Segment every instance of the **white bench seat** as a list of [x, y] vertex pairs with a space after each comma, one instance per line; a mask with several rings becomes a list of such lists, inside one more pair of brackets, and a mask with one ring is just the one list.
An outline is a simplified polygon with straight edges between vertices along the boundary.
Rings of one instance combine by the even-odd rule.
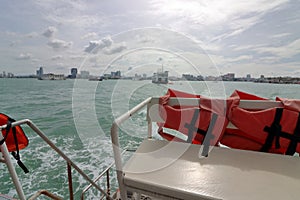
[[136, 191], [163, 199], [170, 199], [174, 198], [179, 199], [193, 200], [210, 199], [248, 200], [285, 199], [300, 199], [300, 161], [299, 157], [295, 157], [231, 149], [214, 147], [207, 158], [198, 158], [200, 145], [193, 145], [185, 143], [172, 142], [156, 140], [144, 140], [136, 152], [125, 165], [123, 169], [124, 177], [123, 182], [128, 191]]

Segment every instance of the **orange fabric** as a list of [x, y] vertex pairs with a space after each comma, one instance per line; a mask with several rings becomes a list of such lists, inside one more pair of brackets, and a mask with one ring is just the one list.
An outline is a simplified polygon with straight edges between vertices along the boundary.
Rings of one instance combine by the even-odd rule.
[[[23, 130], [20, 126], [16, 126], [16, 133], [18, 142], [18, 146], [19, 150], [23, 149], [28, 146], [28, 139], [25, 134]], [[16, 147], [14, 139], [13, 134], [12, 128], [11, 128], [5, 141], [6, 144], [9, 152], [16, 151]], [[7, 115], [0, 113], [0, 125], [4, 125], [7, 124], [9, 118]], [[6, 131], [5, 128], [2, 132], [3, 138], [6, 134]]]
[[291, 99], [281, 98], [277, 97], [276, 99], [277, 101], [281, 101], [285, 109], [292, 110], [298, 112], [300, 112], [300, 100], [298, 99]]
[[[169, 89], [166, 95], [160, 98], [160, 104], [162, 105], [160, 108], [160, 115], [164, 121], [164, 123], [159, 123], [159, 134], [164, 138], [168, 140], [183, 141], [175, 136], [174, 136], [163, 131], [163, 127], [177, 130], [183, 134], [188, 136], [190, 131], [188, 127], [193, 120], [196, 111], [200, 113], [197, 118], [192, 125], [202, 130], [202, 132], [208, 130], [212, 119], [213, 113], [217, 114], [217, 119], [212, 131], [214, 138], [210, 140], [210, 145], [216, 145], [223, 134], [226, 127], [228, 123], [226, 116], [227, 110], [231, 105], [234, 101], [230, 99], [230, 100], [211, 99], [197, 95], [187, 93]], [[199, 106], [171, 106], [167, 105], [168, 101], [170, 97], [199, 98]], [[201, 134], [195, 129], [192, 134], [192, 143], [197, 144], [202, 144], [205, 137]]]
[[[234, 130], [230, 129], [226, 129], [223, 137], [220, 142], [225, 145], [233, 148], [250, 150], [259, 151], [265, 142], [267, 137], [269, 133], [263, 130], [266, 126], [270, 127], [274, 120], [276, 108], [272, 108], [260, 110], [249, 110], [241, 108], [237, 106], [232, 108], [228, 114], [228, 120], [238, 128]], [[282, 116], [280, 122], [282, 128], [281, 130], [292, 135], [296, 127], [299, 113], [297, 112], [297, 108], [300, 108], [300, 101], [281, 99], [278, 98], [275, 100], [282, 101], [284, 107]], [[280, 137], [280, 148], [276, 149], [274, 141], [270, 151], [268, 152], [284, 154], [286, 152], [291, 140]], [[266, 99], [249, 94], [238, 92], [235, 91], [232, 96], [239, 96], [239, 100], [266, 100]], [[296, 151], [300, 153], [300, 147], [298, 144]]]
[[230, 98], [234, 97], [238, 99], [247, 100], [268, 100], [268, 99], [261, 97], [251, 94], [241, 91], [237, 90], [235, 90], [230, 97], [232, 97]]

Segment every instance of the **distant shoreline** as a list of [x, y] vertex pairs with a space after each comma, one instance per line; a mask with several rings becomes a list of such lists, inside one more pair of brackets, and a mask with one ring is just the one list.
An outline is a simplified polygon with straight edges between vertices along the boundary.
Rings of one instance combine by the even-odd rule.
[[[219, 78], [220, 79], [210, 80], [189, 80], [177, 78], [175, 79], [168, 79], [172, 82], [182, 81], [199, 82], [217, 82], [221, 81], [228, 82], [242, 82], [257, 83], [261, 83], [280, 84], [293, 84], [300, 85], [300, 78], [288, 77], [267, 77], [263, 79], [259, 78], [253, 78], [250, 80], [246, 80], [241, 78], [237, 78], [234, 80], [223, 80]], [[33, 75], [34, 76], [24, 76], [4, 77], [0, 77], [0, 79], [34, 79], [38, 80], [38, 78], [37, 77]], [[137, 81], [135, 80], [129, 78], [131, 77], [123, 77], [119, 79], [103, 79], [103, 81], [112, 80], [128, 80]], [[88, 80], [90, 79], [77, 78], [77, 80]], [[63, 80], [76, 80], [74, 79], [67, 78]], [[143, 80], [137, 80], [139, 81], [148, 80], [150, 79], [141, 79]]]

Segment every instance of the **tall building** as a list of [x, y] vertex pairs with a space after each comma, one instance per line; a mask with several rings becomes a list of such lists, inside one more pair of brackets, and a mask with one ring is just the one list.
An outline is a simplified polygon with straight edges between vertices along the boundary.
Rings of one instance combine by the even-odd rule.
[[246, 80], [249, 81], [251, 81], [251, 75], [249, 74], [246, 75]]
[[71, 70], [71, 74], [70, 78], [74, 78], [73, 79], [77, 77], [78, 70], [76, 69], [78, 68], [72, 68]]
[[167, 84], [168, 82], [168, 71], [163, 71], [165, 72], [161, 71], [157, 71], [159, 72], [153, 74], [152, 81], [152, 83], [163, 84]]
[[14, 74], [10, 72], [8, 72], [7, 77], [9, 78], [13, 78], [14, 76]]
[[111, 72], [111, 78], [114, 79], [120, 79], [121, 77], [121, 71], [117, 71], [115, 72]]
[[226, 74], [221, 76], [222, 80], [225, 81], [234, 81], [235, 77], [235, 74], [233, 73], [228, 73]]
[[36, 76], [40, 78], [41, 77], [44, 75], [43, 68], [44, 67], [40, 67], [36, 72]]

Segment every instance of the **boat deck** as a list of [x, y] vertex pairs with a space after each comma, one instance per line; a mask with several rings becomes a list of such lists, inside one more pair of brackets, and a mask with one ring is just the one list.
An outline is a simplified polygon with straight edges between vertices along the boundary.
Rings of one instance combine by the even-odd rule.
[[215, 147], [210, 153], [208, 157], [199, 158], [198, 154], [201, 146], [182, 143], [153, 140], [145, 140], [140, 146], [137, 151], [126, 164], [123, 170], [124, 174], [124, 183], [128, 191], [134, 191], [145, 194], [164, 199], [187, 199], [191, 200], [210, 199], [228, 199], [232, 200], [249, 199], [299, 199], [300, 193], [300, 161], [298, 157], [294, 157], [264, 153], [222, 148]]

